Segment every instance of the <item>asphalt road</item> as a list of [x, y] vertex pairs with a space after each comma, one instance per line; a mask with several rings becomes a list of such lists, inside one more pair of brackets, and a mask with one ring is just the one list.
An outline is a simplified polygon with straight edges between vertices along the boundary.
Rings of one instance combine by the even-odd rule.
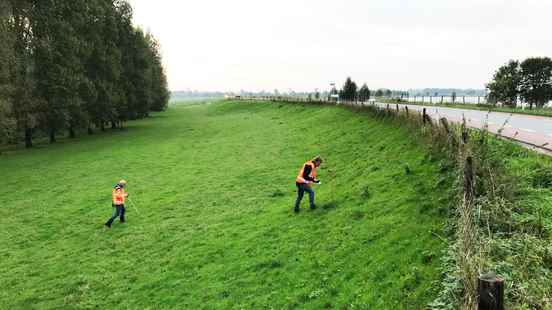
[[[433, 119], [439, 119], [444, 117], [450, 122], [461, 123], [464, 115], [469, 127], [481, 129], [487, 124], [490, 132], [497, 134], [502, 127], [501, 136], [517, 141], [526, 146], [548, 154], [552, 155], [552, 117], [537, 116], [521, 114], [512, 114], [500, 112], [493, 112], [465, 109], [434, 106], [426, 106], [403, 104], [398, 104], [401, 109], [408, 105], [409, 110], [421, 111], [426, 107], [426, 113]], [[375, 103], [383, 108], [388, 104], [381, 103]], [[395, 104], [391, 104], [390, 107], [396, 109]]]

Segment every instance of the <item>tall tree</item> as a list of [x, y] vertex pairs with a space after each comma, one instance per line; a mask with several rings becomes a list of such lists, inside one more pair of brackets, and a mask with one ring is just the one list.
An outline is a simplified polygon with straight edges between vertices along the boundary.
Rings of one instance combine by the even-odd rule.
[[367, 101], [370, 99], [370, 95], [371, 95], [370, 91], [366, 83], [364, 83], [360, 89], [358, 93], [358, 96], [360, 101]]
[[85, 107], [88, 118], [88, 133], [93, 134], [93, 127], [104, 130], [106, 122], [114, 118], [115, 110], [115, 101], [117, 98], [116, 90], [119, 83], [122, 69], [121, 60], [121, 50], [117, 45], [120, 40], [119, 32], [117, 26], [116, 7], [112, 0], [91, 0], [90, 11], [86, 25], [88, 25], [83, 34], [85, 38], [85, 42], [89, 42], [89, 56], [84, 60], [86, 80], [81, 85], [81, 95], [85, 100]]
[[38, 119], [37, 106], [38, 98], [34, 97], [36, 86], [33, 74], [35, 66], [35, 62], [33, 58], [33, 43], [34, 37], [31, 24], [32, 12], [34, 5], [34, 1], [30, 0], [9, 0], [7, 3], [11, 10], [8, 26], [8, 30], [13, 36], [13, 63], [10, 67], [10, 80], [13, 87], [10, 94], [11, 110], [15, 119], [17, 131], [23, 134], [26, 148], [32, 147], [33, 143], [33, 131], [37, 125]]
[[145, 77], [140, 75], [146, 73], [144, 68], [148, 64], [144, 62], [145, 56], [145, 44], [141, 38], [137, 38], [138, 34], [132, 25], [132, 8], [126, 1], [120, 0], [114, 1], [114, 11], [116, 18], [116, 28], [118, 32], [118, 42], [117, 46], [120, 57], [120, 74], [118, 78], [119, 91], [115, 97], [114, 108], [115, 112], [110, 120], [114, 128], [118, 122], [122, 127], [122, 123], [130, 119], [135, 119], [144, 116], [144, 107], [149, 101], [148, 96], [149, 92], [144, 81]]
[[10, 95], [13, 89], [13, 86], [10, 80], [10, 70], [14, 65], [15, 56], [13, 53], [13, 35], [10, 29], [8, 21], [11, 13], [11, 8], [7, 2], [2, 1], [0, 4], [0, 42], [4, 42], [0, 46], [0, 144], [8, 142], [15, 129], [15, 121], [11, 109]]
[[535, 106], [539, 108], [543, 106], [549, 101], [552, 100], [552, 60], [547, 57], [537, 57], [535, 58], [529, 58], [522, 62], [520, 66], [521, 68], [521, 81], [520, 92], [523, 99], [530, 104], [531, 109]]
[[340, 95], [341, 99], [348, 101], [352, 101], [355, 100], [357, 93], [357, 87], [356, 83], [352, 81], [351, 77], [347, 77]]
[[152, 100], [150, 109], [153, 111], [162, 111], [167, 108], [170, 95], [168, 88], [167, 80], [162, 63], [162, 59], [160, 51], [160, 46], [158, 41], [152, 35], [148, 33], [146, 36], [146, 38], [149, 43], [151, 62], [152, 66], [151, 71], [152, 76], [151, 83], [152, 88], [151, 91]]
[[141, 29], [136, 29], [134, 34], [135, 60], [138, 69], [135, 73], [133, 80], [137, 87], [136, 92], [138, 99], [136, 102], [136, 111], [140, 118], [149, 116], [149, 111], [151, 110], [152, 102], [152, 65], [153, 60], [151, 57], [150, 47], [144, 33]]
[[489, 91], [488, 97], [490, 102], [496, 103], [500, 102], [508, 106], [516, 108], [517, 100], [520, 90], [521, 76], [520, 65], [518, 61], [510, 60], [508, 63], [500, 67], [495, 73], [492, 81], [487, 84], [487, 88]]
[[66, 1], [48, 0], [36, 1], [32, 22], [33, 33], [35, 37], [34, 54], [36, 65], [37, 92], [41, 100], [40, 111], [42, 127], [48, 132], [51, 144], [56, 141], [56, 134], [67, 127], [74, 137], [74, 129], [81, 121], [83, 117], [79, 89], [83, 74], [83, 63], [80, 58], [81, 40], [78, 23], [81, 19], [80, 13], [85, 0]]

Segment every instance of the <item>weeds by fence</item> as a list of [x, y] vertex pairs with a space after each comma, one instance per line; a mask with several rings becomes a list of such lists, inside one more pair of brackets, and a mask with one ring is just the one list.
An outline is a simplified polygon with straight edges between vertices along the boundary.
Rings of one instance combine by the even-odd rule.
[[[454, 232], [449, 235], [449, 246], [443, 260], [443, 275], [442, 290], [439, 297], [429, 306], [434, 309], [502, 309], [503, 305], [499, 300], [492, 300], [501, 294], [478, 291], [489, 287], [481, 284], [481, 275], [496, 272], [502, 275], [506, 282], [499, 281], [506, 290], [507, 305], [512, 308], [550, 309], [552, 305], [551, 293], [552, 273], [547, 266], [552, 265], [552, 248], [547, 243], [548, 230], [542, 221], [533, 218], [541, 218], [539, 209], [524, 200], [520, 194], [524, 187], [521, 181], [507, 173], [502, 151], [511, 152], [512, 145], [494, 138], [486, 129], [481, 130], [469, 129], [465, 121], [461, 124], [451, 124], [445, 119], [433, 119], [424, 112], [419, 113], [387, 104], [386, 107], [358, 102], [344, 102], [339, 103], [361, 113], [368, 113], [375, 117], [393, 121], [402, 126], [407, 126], [429, 145], [431, 152], [443, 158], [443, 169], [451, 169], [451, 173], [457, 180], [454, 190], [458, 198], [456, 208], [450, 210], [452, 215], [448, 230]], [[261, 98], [241, 98], [248, 100], [289, 103], [306, 103], [318, 105], [333, 105], [337, 102], [321, 100], [300, 100], [283, 97], [265, 97]], [[480, 294], [486, 294], [485, 298], [490, 297], [492, 302], [478, 304]], [[528, 265], [522, 261], [529, 257], [534, 265]], [[549, 180], [552, 186], [552, 171]], [[519, 266], [511, 263], [519, 261]], [[501, 147], [496, 143], [504, 143]]]

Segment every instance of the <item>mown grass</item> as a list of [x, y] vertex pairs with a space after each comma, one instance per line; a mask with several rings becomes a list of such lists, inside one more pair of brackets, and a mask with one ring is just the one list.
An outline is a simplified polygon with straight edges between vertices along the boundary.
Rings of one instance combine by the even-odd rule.
[[[0, 308], [131, 308], [135, 309], [292, 308], [319, 308], [422, 309], [436, 297], [440, 279], [439, 258], [446, 245], [439, 237], [451, 202], [451, 183], [439, 163], [407, 130], [342, 108], [262, 103], [224, 102], [212, 104], [176, 106], [149, 119], [129, 123], [126, 130], [29, 151], [21, 150], [0, 156], [0, 275]], [[319, 153], [326, 159], [319, 174], [324, 184], [316, 188], [318, 209], [308, 212], [305, 201], [300, 215], [291, 213], [295, 192], [294, 178], [302, 162]], [[112, 184], [121, 178], [128, 179], [130, 195], [140, 212], [128, 206], [127, 224], [116, 224], [107, 232], [102, 226], [111, 213], [110, 197]]]

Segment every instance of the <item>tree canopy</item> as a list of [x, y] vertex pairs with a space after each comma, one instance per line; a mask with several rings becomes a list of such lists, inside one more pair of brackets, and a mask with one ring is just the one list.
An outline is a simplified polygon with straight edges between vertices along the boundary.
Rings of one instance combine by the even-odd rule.
[[364, 83], [358, 92], [358, 99], [361, 101], [367, 101], [369, 100], [371, 95], [370, 90], [367, 85], [368, 84]]
[[521, 72], [520, 93], [522, 98], [529, 103], [531, 108], [534, 106], [540, 107], [544, 106], [548, 101], [552, 100], [552, 59], [545, 57], [538, 57], [536, 58], [528, 58], [520, 64]]
[[340, 93], [341, 100], [342, 99], [347, 101], [351, 101], [355, 100], [357, 93], [357, 87], [356, 83], [352, 81], [353, 80], [349, 77], [348, 76]]
[[520, 90], [521, 74], [518, 61], [512, 60], [506, 64], [499, 68], [493, 77], [493, 80], [486, 85], [489, 90], [489, 100], [494, 103], [501, 102], [512, 107], [516, 107], [518, 96]]

